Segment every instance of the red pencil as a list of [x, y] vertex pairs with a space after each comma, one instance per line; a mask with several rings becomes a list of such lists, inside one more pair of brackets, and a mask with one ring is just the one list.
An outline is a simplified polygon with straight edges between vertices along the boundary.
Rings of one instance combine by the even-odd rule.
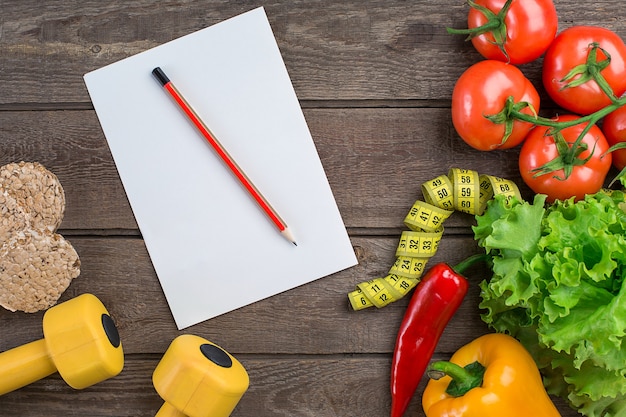
[[275, 225], [283, 236], [295, 245], [297, 245], [287, 225], [230, 155], [217, 139], [214, 135], [165, 74], [160, 67], [156, 67], [152, 72], [155, 77], [169, 93], [184, 112], [212, 147], [221, 159], [227, 166]]

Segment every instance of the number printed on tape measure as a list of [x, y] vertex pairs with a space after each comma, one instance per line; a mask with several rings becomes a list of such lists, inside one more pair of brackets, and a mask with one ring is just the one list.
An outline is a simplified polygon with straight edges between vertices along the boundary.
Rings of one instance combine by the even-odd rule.
[[433, 232], [403, 231], [396, 252], [396, 256], [415, 257], [432, 257], [436, 252], [443, 233], [443, 227], [439, 231]]
[[443, 223], [453, 212], [453, 211], [440, 208], [428, 203], [418, 200], [417, 200], [409, 211], [404, 220], [404, 224], [410, 229], [414, 231], [428, 231], [432, 232], [440, 229]]
[[363, 309], [374, 306], [365, 296], [361, 290], [357, 286], [357, 289], [349, 293], [348, 296], [349, 302], [353, 310], [357, 311]]
[[370, 300], [376, 307], [380, 308], [395, 300], [391, 292], [391, 285], [380, 278], [371, 280], [358, 284], [357, 287], [362, 291], [366, 298]]
[[479, 203], [479, 207], [476, 214], [482, 214], [487, 205], [487, 202], [492, 199], [494, 194], [492, 182], [488, 175], [482, 175], [478, 178], [480, 178], [480, 190]]
[[406, 295], [410, 290], [416, 286], [420, 279], [410, 279], [406, 277], [393, 274], [388, 274], [384, 279], [391, 284], [394, 289], [402, 296]]
[[453, 197], [453, 186], [447, 175], [442, 175], [438, 177], [422, 184], [422, 192], [426, 202], [437, 207], [447, 210], [453, 210], [454, 206]]
[[486, 208], [488, 201], [492, 199], [496, 195], [503, 195], [506, 197], [507, 201], [513, 198], [521, 199], [521, 195], [517, 186], [514, 182], [503, 178], [486, 175], [480, 175], [480, 196], [479, 209], [476, 214], [482, 214]]
[[479, 184], [479, 176], [477, 172], [471, 170], [455, 168], [452, 168], [449, 173], [449, 177], [451, 177], [455, 191], [453, 195], [454, 207], [456, 210], [470, 214], [475, 214], [479, 204], [480, 191]]
[[512, 181], [497, 177], [487, 176], [489, 178], [492, 185], [494, 195], [506, 195], [509, 199], [513, 197], [520, 198], [520, 193], [518, 188], [516, 184]]
[[504, 195], [507, 199], [516, 198], [522, 200], [516, 183], [502, 178], [479, 174], [475, 171], [465, 169], [451, 168], [447, 175], [442, 175], [421, 185], [425, 201], [416, 201], [405, 218], [403, 223], [411, 230], [402, 232], [396, 251], [396, 259], [387, 276], [359, 283], [356, 289], [348, 294], [350, 304], [355, 311], [375, 306], [379, 308], [403, 297], [418, 284], [428, 261], [437, 251], [443, 232], [443, 222], [456, 210], [471, 214], [482, 214], [489, 200], [495, 195]]
[[391, 275], [397, 275], [405, 277], [412, 279], [417, 279], [421, 277], [424, 271], [429, 258], [419, 258], [403, 256], [398, 256], [393, 265], [390, 269], [388, 273]]
[[348, 295], [351, 306], [355, 311], [373, 306], [380, 308], [403, 297], [416, 286], [420, 280], [392, 274], [390, 274], [382, 278], [376, 278], [372, 280], [365, 281], [357, 285], [357, 289]]

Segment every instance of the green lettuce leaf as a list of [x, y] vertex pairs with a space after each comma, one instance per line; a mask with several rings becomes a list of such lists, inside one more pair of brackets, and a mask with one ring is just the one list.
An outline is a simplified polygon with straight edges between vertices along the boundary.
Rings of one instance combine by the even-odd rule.
[[529, 257], [537, 252], [537, 245], [541, 230], [540, 227], [544, 210], [543, 206], [546, 196], [538, 194], [533, 205], [520, 203], [516, 200], [507, 200], [501, 197], [490, 200], [486, 212], [481, 216], [477, 216], [477, 224], [474, 228], [475, 237], [478, 241], [479, 245], [485, 248], [487, 252], [495, 251], [505, 258]]
[[620, 192], [600, 192], [581, 201], [562, 201], [546, 206], [545, 196], [537, 195], [532, 203], [506, 200], [498, 197], [491, 201], [483, 214], [476, 217], [474, 236], [478, 243], [492, 259], [492, 277], [480, 283], [482, 319], [496, 331], [508, 333], [519, 339], [534, 357], [544, 377], [544, 383], [551, 394], [562, 396], [582, 414], [591, 417], [626, 417], [626, 281], [626, 215], [624, 211], [624, 194]]

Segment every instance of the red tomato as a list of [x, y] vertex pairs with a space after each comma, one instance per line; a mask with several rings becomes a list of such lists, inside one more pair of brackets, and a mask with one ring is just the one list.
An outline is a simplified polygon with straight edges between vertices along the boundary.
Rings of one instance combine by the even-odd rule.
[[[519, 159], [519, 166], [522, 179], [535, 193], [547, 194], [547, 201], [552, 202], [556, 199], [563, 200], [573, 197], [577, 200], [584, 198], [585, 194], [592, 194], [600, 190], [611, 166], [611, 155], [602, 156], [609, 146], [600, 128], [594, 125], [581, 141], [587, 145], [587, 149], [579, 155], [579, 159], [585, 159], [593, 152], [592, 156], [584, 165], [574, 166], [571, 174], [566, 180], [563, 169], [558, 170], [535, 177], [533, 170], [540, 167], [559, 156], [554, 138], [548, 135], [549, 128], [539, 126], [530, 132], [521, 149]], [[587, 124], [583, 123], [560, 130], [566, 142], [570, 144], [574, 142]], [[558, 122], [577, 120], [579, 116], [569, 115], [559, 117]]]
[[[506, 141], [502, 143], [505, 133], [505, 123], [494, 123], [485, 117], [498, 114], [504, 109], [507, 99], [511, 96], [515, 103], [528, 102], [538, 113], [540, 102], [539, 95], [532, 84], [517, 67], [500, 61], [492, 60], [483, 60], [473, 65], [466, 70], [457, 81], [452, 94], [452, 121], [457, 132], [464, 141], [475, 149], [486, 151], [511, 148], [520, 144], [534, 124], [517, 120], [513, 121], [512, 133]], [[532, 115], [534, 110], [528, 107], [520, 110], [524, 113]]]
[[[626, 90], [626, 46], [620, 37], [612, 31], [601, 27], [585, 26], [576, 26], [565, 30], [556, 37], [546, 53], [544, 59], [542, 77], [544, 86], [548, 94], [558, 105], [572, 112], [585, 115], [592, 113], [610, 104], [611, 101], [594, 80], [590, 80], [578, 86], [565, 88], [567, 81], [562, 81], [572, 69], [587, 62], [587, 57], [593, 43], [598, 43], [611, 57], [610, 64], [600, 72], [616, 96], [621, 96]], [[596, 62], [603, 61], [607, 57], [602, 51], [597, 50]]]
[[[499, 60], [513, 64], [521, 64], [530, 62], [538, 58], [545, 52], [556, 35], [558, 24], [558, 18], [555, 6], [552, 0], [526, 0], [522, 1], [513, 1], [504, 18], [504, 24], [506, 28], [506, 35], [503, 46], [507, 54], [506, 56], [497, 44], [492, 31], [472, 38], [473, 47], [485, 58]], [[484, 25], [489, 19], [485, 14], [473, 6], [468, 13], [468, 28], [472, 29]], [[497, 15], [505, 4], [507, 0], [475, 0], [476, 4], [487, 8]]]
[[[621, 142], [626, 142], [626, 107], [622, 106], [605, 117], [602, 123], [602, 130], [610, 146], [614, 145]], [[621, 170], [626, 166], [626, 149], [611, 152], [613, 165], [618, 169]]]

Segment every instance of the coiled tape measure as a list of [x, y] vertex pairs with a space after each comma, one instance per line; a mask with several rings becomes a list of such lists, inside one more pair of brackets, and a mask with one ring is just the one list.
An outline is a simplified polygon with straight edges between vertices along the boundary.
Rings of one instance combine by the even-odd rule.
[[410, 230], [402, 232], [396, 251], [396, 260], [386, 276], [358, 283], [356, 289], [348, 294], [350, 305], [355, 311], [374, 306], [380, 308], [403, 297], [417, 285], [428, 261], [436, 252], [444, 231], [443, 223], [455, 210], [477, 216], [482, 214], [487, 206], [487, 202], [496, 195], [503, 195], [508, 199], [515, 197], [521, 201], [521, 195], [516, 184], [509, 180], [488, 175], [480, 175], [475, 171], [465, 169], [451, 168], [447, 175], [441, 175], [421, 185], [424, 201], [416, 200], [403, 221]]

